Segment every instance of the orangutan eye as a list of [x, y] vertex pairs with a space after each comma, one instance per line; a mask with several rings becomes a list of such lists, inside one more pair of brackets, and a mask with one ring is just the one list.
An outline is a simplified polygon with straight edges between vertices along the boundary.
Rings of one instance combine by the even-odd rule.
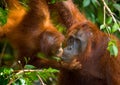
[[74, 40], [75, 39], [71, 36], [68, 40], [67, 44], [69, 45], [73, 44]]

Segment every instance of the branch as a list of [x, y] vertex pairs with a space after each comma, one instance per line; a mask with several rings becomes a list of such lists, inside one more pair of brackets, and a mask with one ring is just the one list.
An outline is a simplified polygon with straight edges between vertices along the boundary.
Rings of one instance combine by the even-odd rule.
[[[18, 75], [26, 72], [40, 72], [44, 70], [17, 70], [13, 72], [17, 73], [14, 75]], [[18, 79], [20, 78], [18, 78], [14, 80], [11, 79], [9, 83], [6, 85], [10, 85]], [[47, 85], [45, 84], [44, 83], [40, 77], [41, 76], [37, 75], [39, 79], [42, 84], [43, 85]]]
[[104, 7], [104, 19], [103, 24], [106, 25], [106, 14], [105, 5]]
[[[104, 5], [104, 26], [105, 24], [105, 7], [107, 9], [114, 22], [117, 23], [117, 21], [113, 15], [112, 11], [110, 9], [106, 3], [105, 0], [102, 0], [102, 1]], [[120, 32], [120, 29], [117, 30]]]
[[17, 75], [21, 74], [25, 72], [42, 72], [44, 70], [17, 70], [19, 71], [15, 74]]
[[107, 9], [111, 16], [114, 22], [117, 23], [117, 22], [114, 16], [113, 15], [112, 11], [110, 9], [107, 5], [105, 1], [106, 0], [102, 0], [103, 3], [106, 9]]
[[43, 81], [41, 77], [37, 74], [37, 78], [38, 77], [40, 82], [41, 82], [42, 85], [46, 85]]

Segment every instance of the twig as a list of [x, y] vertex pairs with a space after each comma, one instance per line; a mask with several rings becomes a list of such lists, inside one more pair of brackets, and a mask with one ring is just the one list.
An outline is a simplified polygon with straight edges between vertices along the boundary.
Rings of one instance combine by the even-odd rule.
[[[103, 9], [105, 10], [103, 10], [104, 12], [104, 19], [103, 23], [105, 27], [106, 25], [106, 8], [105, 5]], [[108, 36], [110, 36], [110, 33], [108, 29], [107, 28]]]
[[106, 25], [106, 14], [105, 5], [104, 7], [104, 19], [103, 24]]
[[[105, 15], [106, 12], [105, 7], [107, 9], [111, 16], [114, 22], [117, 23], [117, 21], [113, 15], [112, 11], [110, 9], [106, 3], [105, 0], [102, 0], [102, 1], [104, 5], [104, 26], [105, 24], [105, 20], [106, 16]], [[118, 30], [120, 33], [120, 28]]]
[[[16, 70], [15, 72], [16, 74], [14, 75], [18, 75], [21, 74], [25, 72], [41, 72], [43, 70]], [[10, 85], [18, 79], [20, 78], [18, 78], [14, 80], [11, 79], [9, 83], [6, 85]], [[43, 83], [42, 79], [39, 78], [41, 77], [38, 77], [40, 81], [42, 84], [43, 85], [47, 85]], [[38, 75], [37, 74], [37, 76], [38, 76]]]
[[42, 85], [46, 85], [43, 81], [41, 77], [37, 74], [37, 78], [38, 77], [40, 82], [41, 82]]
[[116, 19], [115, 18], [113, 15], [113, 14], [110, 9], [105, 2], [105, 0], [102, 0], [103, 3], [106, 9], [107, 9], [111, 16], [114, 22], [117, 23]]
[[18, 79], [20, 78], [18, 78], [14, 80], [11, 79], [9, 83], [6, 85], [10, 85]]
[[20, 70], [15, 74], [17, 75], [21, 74], [25, 72], [39, 72], [37, 71], [42, 72], [42, 70]]

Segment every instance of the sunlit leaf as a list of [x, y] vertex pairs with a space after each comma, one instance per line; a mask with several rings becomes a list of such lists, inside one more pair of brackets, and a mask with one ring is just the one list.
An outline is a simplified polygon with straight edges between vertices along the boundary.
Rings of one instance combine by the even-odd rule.
[[2, 67], [1, 69], [0, 67], [0, 76], [2, 72], [4, 75], [7, 75], [13, 72], [13, 69], [11, 68], [6, 68]]
[[35, 69], [36, 67], [32, 65], [25, 65], [24, 68], [27, 69]]
[[97, 1], [99, 0], [91, 0], [94, 6], [97, 7], [99, 7], [97, 6], [101, 4]]
[[0, 70], [0, 85], [7, 85], [10, 79], [11, 74], [12, 75], [13, 70], [14, 69], [10, 68], [1, 67]]
[[87, 7], [90, 3], [90, 0], [84, 0], [83, 3], [83, 7]]
[[120, 13], [120, 4], [113, 4], [114, 8], [118, 10]]
[[118, 54], [118, 49], [116, 45], [116, 42], [112, 40], [113, 41], [109, 41], [107, 49], [110, 53], [110, 55], [115, 56], [115, 58]]
[[100, 30], [105, 29], [107, 27], [103, 24], [101, 25], [100, 26]]
[[109, 26], [106, 27], [107, 33], [111, 33], [112, 31], [111, 27]]
[[119, 25], [116, 23], [115, 22], [112, 28], [112, 33], [116, 32], [119, 28]]
[[26, 82], [24, 78], [21, 78], [17, 80], [14, 84], [15, 85], [26, 85]]

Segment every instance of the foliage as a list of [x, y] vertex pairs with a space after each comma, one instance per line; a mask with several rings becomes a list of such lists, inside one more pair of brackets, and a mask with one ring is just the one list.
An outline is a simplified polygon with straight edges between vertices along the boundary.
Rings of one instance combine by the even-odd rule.
[[[54, 79], [56, 78], [56, 74], [55, 76], [54, 73], [58, 73], [60, 71], [51, 68], [47, 69], [36, 69], [34, 66], [30, 65], [26, 65], [23, 70], [16, 70], [12, 68], [7, 68], [2, 66], [11, 65], [10, 61], [13, 62], [12, 59], [14, 55], [13, 50], [10, 45], [9, 46], [7, 41], [7, 46], [6, 44], [4, 48], [4, 43], [6, 43], [6, 41], [2, 41], [4, 42], [0, 42], [0, 55], [3, 53], [4, 53], [4, 56], [0, 56], [0, 66], [1, 66], [0, 71], [0, 85], [5, 85], [9, 83], [9, 84], [11, 83], [13, 85], [32, 85], [34, 81], [42, 82], [42, 81], [46, 83], [49, 82], [51, 82], [51, 78]], [[99, 26], [101, 30], [109, 34], [114, 34], [118, 37], [120, 38], [120, 2], [119, 0], [104, 0], [106, 4], [106, 5], [104, 4], [102, 0], [74, 0], [74, 1], [77, 5], [81, 12], [82, 11], [87, 17], [87, 18]], [[6, 8], [5, 7], [3, 3], [4, 0], [0, 0], [0, 26], [4, 25], [7, 21], [7, 17], [8, 9]], [[110, 53], [113, 57], [114, 54], [115, 58], [118, 54], [118, 49], [116, 45], [116, 41], [115, 41], [112, 39], [111, 38], [109, 44], [108, 42], [108, 47], [107, 49]], [[53, 19], [54, 17], [55, 19], [56, 15], [53, 15], [52, 18], [55, 25], [58, 29], [60, 32], [65, 33], [66, 31], [64, 27], [58, 22], [56, 21], [58, 20]], [[27, 4], [29, 0], [20, 0], [22, 4], [26, 7], [28, 7]], [[48, 3], [51, 4], [53, 4], [57, 2], [58, 1], [65, 1], [63, 0], [52, 0]], [[40, 54], [37, 55], [43, 57], [45, 56], [41, 54]], [[53, 58], [58, 61], [60, 60], [55, 57]], [[26, 64], [27, 62], [30, 59], [26, 59]], [[5, 48], [5, 51], [2, 50]], [[10, 58], [11, 56], [11, 60]], [[50, 85], [50, 83], [48, 84]], [[53, 80], [52, 81], [53, 83]]]
[[[42, 59], [46, 59], [46, 55], [45, 57], [44, 53], [39, 52], [37, 55], [37, 57]], [[57, 62], [61, 61], [61, 58], [56, 56], [50, 56], [52, 57], [48, 59], [52, 59], [57, 61]], [[28, 61], [27, 59], [26, 61]]]
[[13, 70], [12, 68], [8, 68], [2, 67], [0, 69], [0, 85], [8, 85], [6, 84], [11, 85], [33, 85], [33, 81], [34, 83], [37, 79], [39, 82], [39, 83], [43, 82], [43, 81], [47, 83], [47, 81], [53, 78], [57, 78], [56, 77], [54, 74], [54, 73], [58, 73], [59, 71], [55, 69], [50, 68], [46, 69], [41, 69], [43, 70], [31, 68], [35, 66], [29, 65], [25, 67], [27, 67], [27, 69], [21, 70]]
[[111, 40], [108, 44], [107, 50], [109, 50], [110, 54], [111, 55], [116, 57], [118, 54], [118, 49], [116, 45], [116, 42], [113, 40]]
[[[88, 18], [89, 19], [93, 22], [99, 25], [100, 26], [100, 30], [104, 31], [104, 32], [108, 33], [108, 38], [110, 34], [114, 34], [118, 36], [120, 39], [120, 5], [119, 3], [118, 5], [119, 1], [115, 0], [114, 1], [110, 0], [111, 1], [107, 0], [85, 0], [81, 1], [75, 0], [75, 3], [77, 3], [79, 8], [80, 8], [81, 12], [82, 10]], [[108, 51], [110, 51], [110, 54], [116, 56], [117, 56], [118, 52], [118, 49], [113, 39], [111, 39], [111, 40], [108, 44]]]
[[[88, 18], [89, 19], [93, 22], [98, 24], [99, 25], [103, 24], [104, 18], [103, 19], [104, 14], [103, 9], [104, 5], [102, 1], [102, 0], [74, 0], [74, 1], [78, 6], [81, 12], [82, 11]], [[118, 22], [120, 20], [119, 15], [120, 17], [120, 4], [117, 3], [120, 3], [118, 0], [113, 0], [115, 1], [111, 0], [110, 1], [108, 0], [103, 0], [106, 1], [106, 3], [109, 7], [111, 11], [112, 11], [114, 15]], [[107, 17], [106, 18], [106, 22], [108, 22], [109, 21], [111, 17], [109, 13], [107, 12], [106, 11]]]
[[0, 26], [4, 25], [7, 21], [7, 10], [5, 8], [5, 10], [0, 7]]
[[10, 75], [13, 71], [13, 69], [11, 68], [2, 68], [4, 67], [0, 68], [0, 85], [7, 85], [10, 79], [10, 77], [9, 79]]

